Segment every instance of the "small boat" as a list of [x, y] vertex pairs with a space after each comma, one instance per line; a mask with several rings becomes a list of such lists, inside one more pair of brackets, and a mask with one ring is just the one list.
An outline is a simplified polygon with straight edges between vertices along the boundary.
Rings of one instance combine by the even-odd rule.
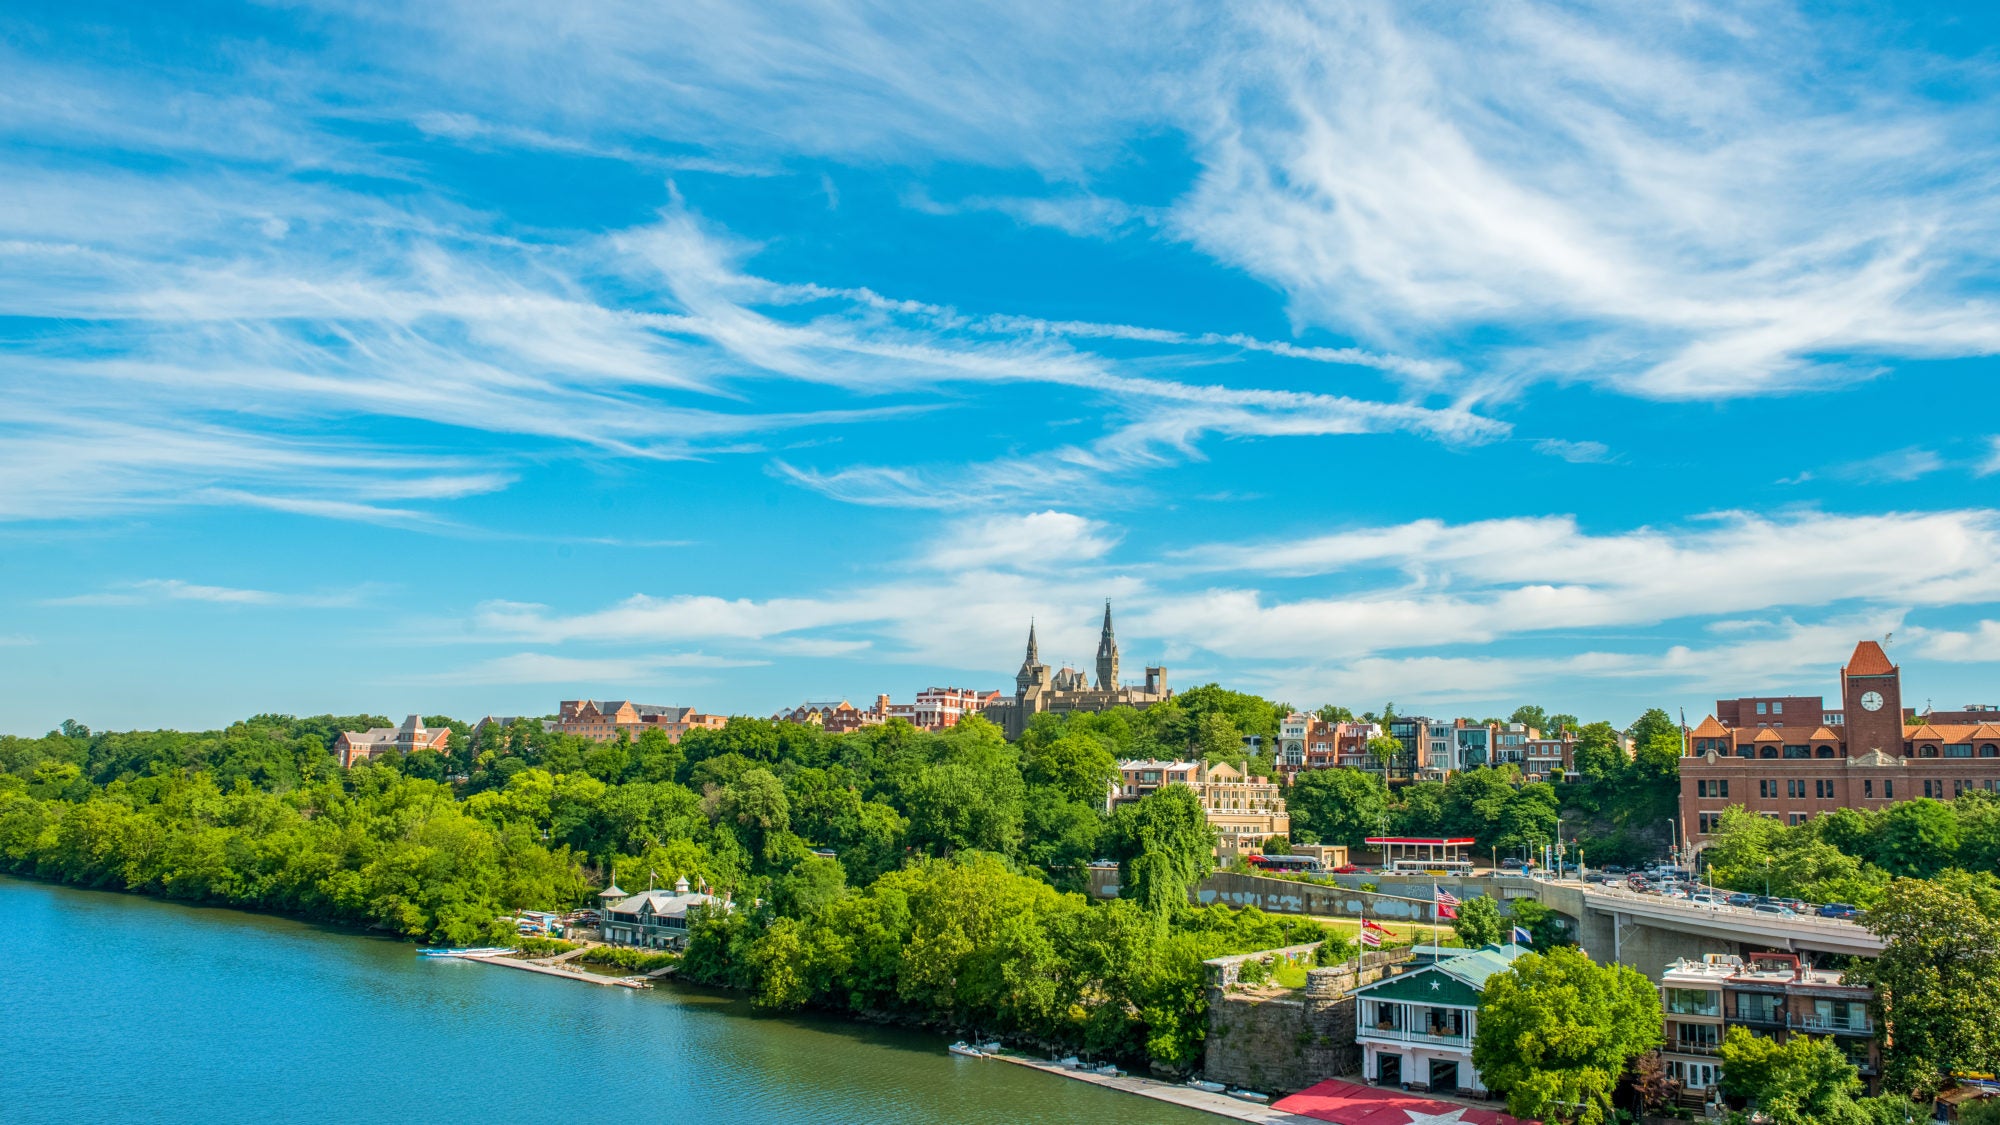
[[454, 957], [487, 956], [514, 953], [513, 949], [505, 947], [470, 947], [466, 948], [426, 949], [418, 949], [418, 955], [424, 957]]
[[1270, 1101], [1269, 1095], [1244, 1089], [1231, 1089], [1226, 1092], [1228, 1096], [1255, 1103], [1266, 1103]]
[[1113, 1064], [1107, 1064], [1103, 1066], [1094, 1068], [1093, 1067], [1092, 1072], [1101, 1076], [1108, 1077], [1117, 1077], [1122, 1076], [1123, 1072]]
[[976, 1058], [983, 1057], [982, 1052], [978, 1049], [962, 1041], [950, 1045], [948, 1049], [949, 1053], [963, 1057]]
[[993, 1054], [998, 1052], [1002, 1049], [1002, 1045], [1000, 1041], [995, 1040], [973, 1045], [984, 1054]]
[[1227, 1090], [1225, 1084], [1207, 1080], [1190, 1078], [1185, 1084], [1189, 1087], [1212, 1093], [1223, 1093]]
[[1076, 1056], [1071, 1055], [1056, 1061], [1056, 1065], [1065, 1069], [1076, 1069], [1080, 1065], [1079, 1060]]

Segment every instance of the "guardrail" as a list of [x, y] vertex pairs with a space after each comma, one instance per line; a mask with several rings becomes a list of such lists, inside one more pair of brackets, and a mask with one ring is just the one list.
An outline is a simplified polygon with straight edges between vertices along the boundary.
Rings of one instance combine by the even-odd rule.
[[1831, 936], [1851, 937], [1870, 932], [1852, 921], [1807, 914], [1776, 914], [1720, 903], [1694, 903], [1686, 899], [1634, 892], [1628, 888], [1564, 881], [1556, 885], [1575, 885], [1586, 897], [1603, 896], [1648, 906], [1663, 907], [1704, 915], [1734, 917], [1766, 923], [1817, 929]]

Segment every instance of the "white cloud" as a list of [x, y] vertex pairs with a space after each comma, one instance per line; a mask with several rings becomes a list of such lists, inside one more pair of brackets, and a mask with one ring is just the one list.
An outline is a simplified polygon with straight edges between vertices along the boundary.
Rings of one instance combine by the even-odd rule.
[[276, 608], [348, 608], [362, 603], [374, 590], [370, 585], [336, 591], [312, 593], [292, 593], [192, 583], [177, 579], [147, 579], [122, 583], [101, 592], [42, 600], [40, 604], [61, 607], [112, 606], [133, 606], [166, 602], [193, 602], [236, 607]]
[[757, 666], [763, 661], [721, 658], [698, 653], [657, 654], [638, 656], [579, 658], [532, 652], [523, 652], [481, 661], [459, 669], [410, 677], [415, 682], [461, 685], [617, 684], [658, 684], [670, 678], [676, 682], [692, 682], [669, 673], [690, 669], [731, 669]]
[[1865, 483], [1905, 483], [1945, 468], [1944, 459], [1934, 451], [1915, 447], [1910, 447], [1833, 467], [1827, 471], [1834, 476]]
[[1610, 449], [1604, 443], [1592, 440], [1574, 440], [1546, 438], [1535, 441], [1534, 448], [1536, 452], [1555, 457], [1577, 464], [1600, 463], [1610, 459]]
[[1114, 546], [1117, 538], [1100, 522], [1069, 513], [1051, 510], [1019, 516], [988, 516], [956, 521], [938, 533], [924, 561], [927, 566], [946, 571], [993, 567], [1033, 570], [1058, 569], [1098, 559]]
[[1911, 638], [1915, 651], [1928, 659], [1957, 662], [2000, 662], [2000, 621], [1985, 618], [1968, 630], [1916, 630]]

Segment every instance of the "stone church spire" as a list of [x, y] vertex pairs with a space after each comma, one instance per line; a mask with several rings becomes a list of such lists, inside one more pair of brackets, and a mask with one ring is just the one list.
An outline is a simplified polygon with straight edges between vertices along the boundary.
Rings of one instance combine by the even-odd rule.
[[1096, 668], [1099, 690], [1110, 691], [1118, 689], [1119, 657], [1113, 627], [1110, 602], [1107, 598], [1099, 647], [1096, 659]]
[[1016, 676], [1017, 690], [1017, 697], [1025, 697], [1030, 690], [1038, 686], [1044, 678], [1046, 668], [1039, 663], [1037, 642], [1034, 624], [1031, 620], [1031, 625], [1024, 662]]

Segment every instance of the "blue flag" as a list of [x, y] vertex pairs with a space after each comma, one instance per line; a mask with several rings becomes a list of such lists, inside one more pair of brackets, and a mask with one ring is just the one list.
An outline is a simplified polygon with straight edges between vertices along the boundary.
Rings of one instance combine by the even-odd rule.
[[1517, 926], [1512, 929], [1511, 940], [1516, 944], [1526, 945], [1531, 943], [1532, 937], [1528, 930]]

